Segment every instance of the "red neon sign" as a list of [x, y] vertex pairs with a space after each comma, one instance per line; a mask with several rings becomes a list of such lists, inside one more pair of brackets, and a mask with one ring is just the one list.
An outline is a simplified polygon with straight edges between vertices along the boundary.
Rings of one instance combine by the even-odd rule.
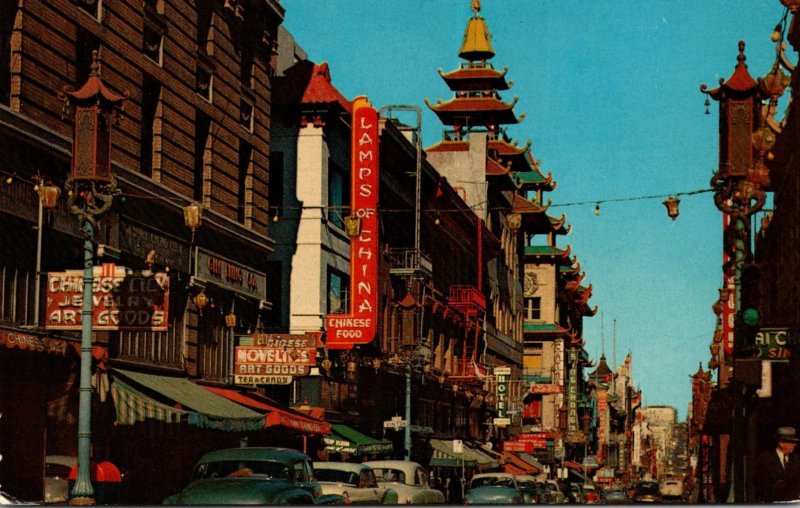
[[[723, 345], [723, 349], [725, 356], [732, 356], [734, 349], [734, 334], [735, 312], [735, 284], [734, 277], [729, 275], [723, 275], [723, 287], [728, 289], [727, 295], [728, 297], [724, 303], [721, 319], [722, 323]], [[724, 231], [731, 227], [732, 220], [729, 214], [723, 212], [723, 229]], [[729, 262], [730, 258], [727, 252], [723, 252], [723, 266]]]
[[357, 344], [366, 344], [374, 339], [377, 327], [378, 275], [378, 218], [377, 213], [379, 174], [378, 141], [378, 113], [364, 96], [355, 99], [353, 105], [352, 140], [351, 145], [351, 180], [352, 212], [361, 219], [361, 233], [350, 241], [351, 285], [350, 310], [348, 314], [330, 314], [326, 316], [327, 349], [350, 349]]

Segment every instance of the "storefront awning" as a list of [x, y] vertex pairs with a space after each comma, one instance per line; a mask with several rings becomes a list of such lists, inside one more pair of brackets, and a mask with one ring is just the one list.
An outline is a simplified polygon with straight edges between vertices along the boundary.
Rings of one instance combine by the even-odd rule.
[[544, 471], [544, 465], [540, 463], [538, 459], [531, 455], [523, 452], [513, 453], [523, 460], [533, 466], [538, 470], [537, 474]]
[[[117, 369], [113, 369], [113, 380], [111, 390], [117, 413], [117, 422], [124, 425], [131, 425], [147, 419], [153, 419], [169, 423], [175, 423], [183, 421], [198, 427], [237, 432], [263, 429], [265, 425], [263, 415], [207, 391], [188, 379]], [[147, 390], [154, 392], [153, 396], [143, 393]]]
[[533, 465], [524, 460], [515, 454], [510, 452], [505, 452], [504, 457], [505, 461], [504, 468], [506, 472], [514, 474], [519, 474], [534, 475], [542, 471], [538, 469]]
[[393, 443], [387, 440], [378, 440], [364, 434], [344, 424], [331, 424], [331, 432], [323, 438], [327, 451], [337, 453], [345, 453], [353, 455], [376, 455], [390, 453], [393, 451]]
[[453, 452], [453, 440], [431, 439], [430, 443], [433, 449], [433, 453], [430, 462], [430, 466], [449, 467], [461, 467], [463, 462], [464, 467], [471, 468], [477, 467], [478, 463], [477, 457], [473, 450], [467, 446], [463, 446], [463, 454]]
[[210, 386], [202, 386], [205, 390], [247, 407], [264, 415], [262, 417], [266, 427], [281, 426], [300, 432], [310, 434], [329, 434], [331, 430], [331, 423], [315, 419], [294, 411], [278, 407], [275, 402], [268, 398], [252, 392], [246, 392], [234, 389], [222, 388]]
[[[520, 452], [505, 452], [504, 455], [505, 462], [504, 466], [507, 472], [512, 472], [515, 474], [524, 474], [535, 475], [544, 471], [544, 466], [534, 457], [529, 454]], [[513, 471], [508, 470], [511, 469], [518, 470], [523, 472]]]
[[484, 452], [480, 447], [471, 443], [464, 442], [464, 444], [469, 447], [471, 451], [475, 454], [479, 469], [485, 470], [492, 469], [497, 469], [501, 466], [500, 462], [493, 457], [488, 453]]

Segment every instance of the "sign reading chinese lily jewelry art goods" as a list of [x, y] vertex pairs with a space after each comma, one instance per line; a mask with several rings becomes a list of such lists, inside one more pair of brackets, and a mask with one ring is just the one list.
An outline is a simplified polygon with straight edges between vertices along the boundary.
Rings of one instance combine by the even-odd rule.
[[[112, 262], [93, 267], [93, 329], [110, 331], [131, 330], [166, 331], [168, 326], [169, 286], [169, 277], [167, 273], [153, 273], [146, 276], [140, 273], [131, 273], [127, 268], [115, 266]], [[81, 316], [83, 304], [83, 270], [72, 270], [63, 272], [49, 272], [46, 299], [46, 314], [45, 328], [60, 330], [81, 330]]]
[[508, 379], [511, 373], [511, 367], [496, 367], [493, 371], [496, 382], [496, 401], [497, 417], [495, 417], [493, 421], [495, 425], [501, 426], [510, 425], [510, 419], [507, 415], [508, 403]]
[[289, 384], [294, 376], [305, 376], [316, 362], [316, 350], [319, 345], [319, 333], [293, 334], [270, 334], [258, 333], [248, 336], [241, 337], [235, 349], [234, 368], [234, 378], [235, 384]]
[[351, 240], [350, 253], [350, 308], [348, 314], [330, 314], [326, 316], [327, 349], [350, 349], [357, 344], [366, 344], [374, 339], [377, 327], [378, 273], [379, 250], [378, 245], [378, 218], [377, 213], [379, 174], [378, 135], [378, 113], [364, 96], [354, 99], [353, 108], [351, 161], [351, 213], [361, 220], [361, 232]]

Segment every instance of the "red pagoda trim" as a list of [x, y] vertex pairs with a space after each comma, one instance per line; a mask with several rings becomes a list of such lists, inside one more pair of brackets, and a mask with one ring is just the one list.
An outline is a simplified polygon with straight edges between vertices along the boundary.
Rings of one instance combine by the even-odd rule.
[[352, 113], [352, 103], [345, 98], [332, 84], [331, 76], [328, 64], [323, 62], [323, 64], [315, 65], [309, 81], [305, 89], [300, 102], [304, 104], [327, 103], [338, 103], [347, 113]]

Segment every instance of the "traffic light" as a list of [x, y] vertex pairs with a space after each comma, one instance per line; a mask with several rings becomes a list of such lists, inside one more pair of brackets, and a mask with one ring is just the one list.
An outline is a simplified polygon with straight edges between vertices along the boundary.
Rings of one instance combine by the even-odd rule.
[[742, 268], [740, 279], [740, 325], [742, 328], [744, 343], [748, 346], [754, 346], [755, 336], [759, 330], [761, 318], [759, 311], [761, 292], [760, 286], [761, 270], [760, 266], [755, 263], [747, 263]]

